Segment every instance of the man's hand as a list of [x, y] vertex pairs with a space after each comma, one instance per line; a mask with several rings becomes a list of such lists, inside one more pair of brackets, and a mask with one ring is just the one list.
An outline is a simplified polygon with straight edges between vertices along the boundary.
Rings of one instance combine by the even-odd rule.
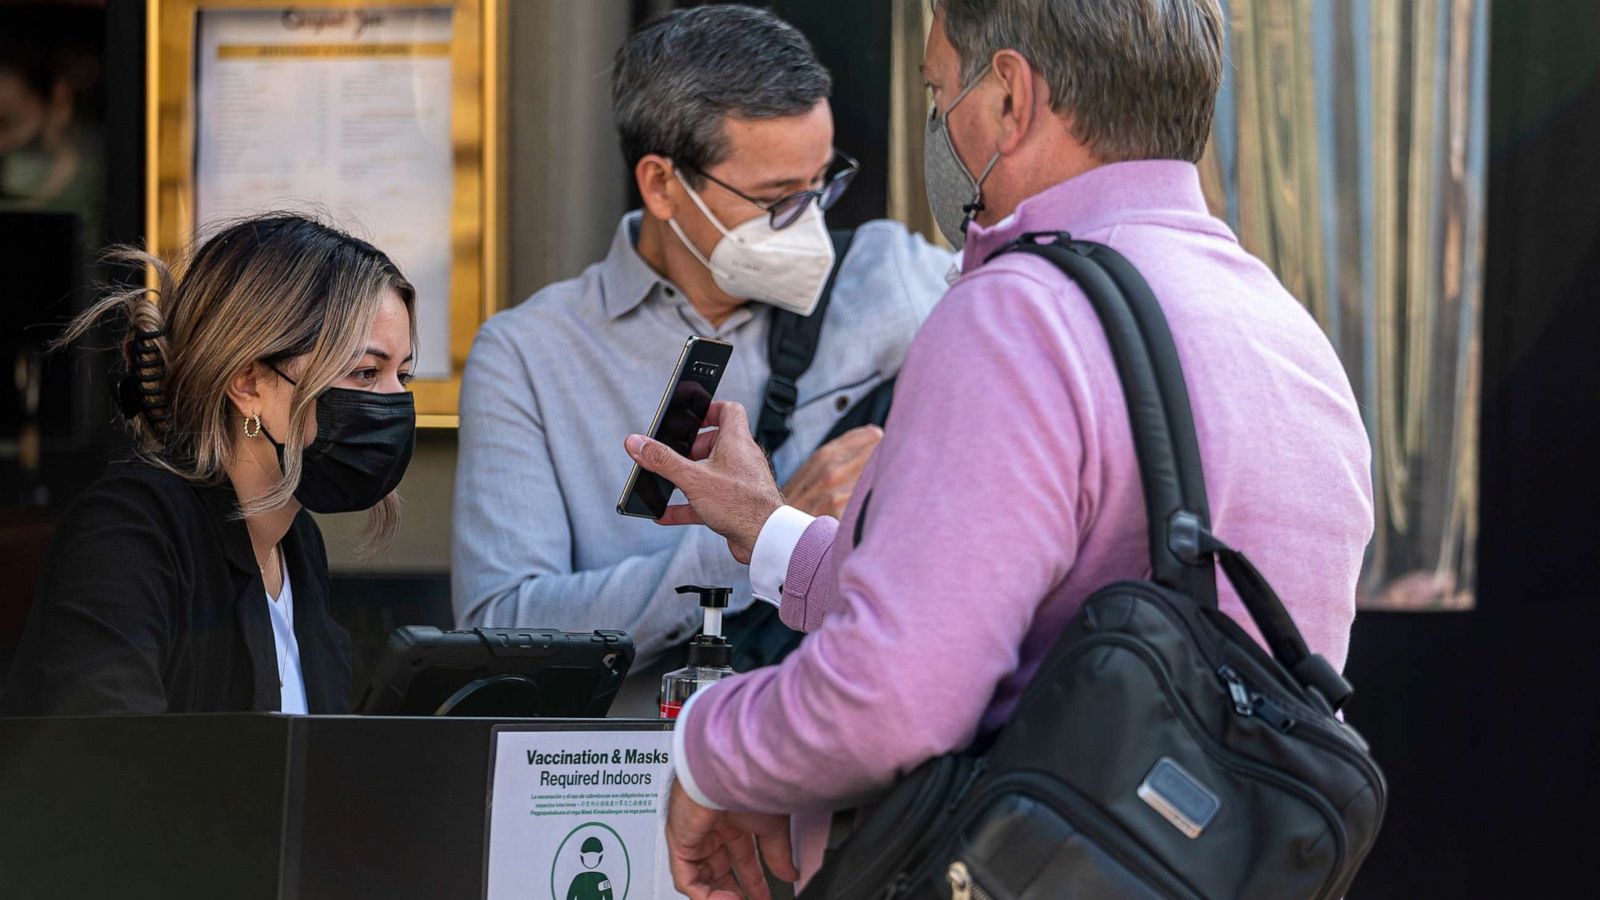
[[788, 504], [812, 516], [830, 516], [840, 519], [868, 460], [883, 437], [883, 430], [875, 425], [865, 425], [854, 429], [818, 448], [795, 473], [784, 487], [783, 492]]
[[667, 478], [683, 491], [689, 505], [672, 505], [658, 521], [665, 525], [705, 524], [727, 540], [731, 552], [740, 563], [748, 563], [756, 540], [770, 515], [786, 502], [776, 484], [767, 458], [750, 434], [746, 413], [740, 404], [719, 401], [712, 404], [704, 423], [714, 429], [698, 435], [688, 460], [661, 443], [638, 434], [629, 436], [625, 443], [628, 454], [644, 469]]
[[670, 793], [666, 831], [669, 860], [676, 889], [694, 900], [771, 900], [760, 860], [764, 859], [773, 876], [793, 883], [800, 876], [793, 863], [788, 817], [774, 815], [736, 814], [712, 810], [697, 804], [675, 780]]

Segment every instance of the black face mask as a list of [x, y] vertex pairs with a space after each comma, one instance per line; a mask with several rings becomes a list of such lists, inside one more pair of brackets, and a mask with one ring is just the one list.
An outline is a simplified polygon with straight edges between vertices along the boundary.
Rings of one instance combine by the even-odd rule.
[[[386, 394], [332, 387], [316, 397], [317, 438], [302, 452], [302, 474], [294, 495], [305, 508], [316, 513], [353, 512], [372, 508], [397, 487], [407, 468], [415, 447], [415, 412], [413, 396], [408, 392]], [[281, 471], [283, 466], [284, 446], [267, 434], [277, 452]]]

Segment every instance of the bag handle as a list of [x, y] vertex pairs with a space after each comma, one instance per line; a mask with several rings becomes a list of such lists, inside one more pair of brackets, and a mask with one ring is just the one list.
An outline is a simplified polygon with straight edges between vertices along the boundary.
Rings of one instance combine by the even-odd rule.
[[1219, 562], [1276, 659], [1304, 684], [1318, 691], [1336, 711], [1350, 697], [1351, 687], [1322, 656], [1311, 653], [1291, 616], [1259, 570], [1243, 555], [1212, 535], [1202, 464], [1190, 401], [1177, 351], [1164, 313], [1145, 279], [1123, 256], [1104, 244], [1074, 240], [1066, 233], [1032, 232], [997, 250], [985, 262], [1010, 251], [1027, 253], [1047, 259], [1081, 287], [1102, 323], [1122, 382], [1144, 491], [1154, 581], [1187, 594], [1202, 607], [1217, 610], [1214, 559]]

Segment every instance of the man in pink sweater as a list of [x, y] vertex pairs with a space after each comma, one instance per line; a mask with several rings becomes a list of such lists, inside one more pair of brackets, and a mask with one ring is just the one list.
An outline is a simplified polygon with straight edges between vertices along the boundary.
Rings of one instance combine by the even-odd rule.
[[[1195, 164], [1205, 146], [1222, 65], [1222, 22], [1215, 0], [939, 0], [923, 66], [934, 108], [927, 138], [929, 195], [942, 230], [963, 249], [962, 273], [915, 339], [901, 373], [892, 417], [841, 521], [813, 519], [785, 506], [739, 406], [718, 404], [690, 461], [636, 434], [626, 441], [631, 457], [682, 487], [690, 505], [670, 510], [663, 524], [706, 524], [727, 538], [735, 557], [750, 561], [757, 595], [779, 603], [784, 621], [811, 632], [784, 664], [725, 681], [695, 695], [679, 717], [668, 838], [676, 884], [692, 898], [765, 894], [756, 848], [780, 878], [808, 874], [819, 865], [827, 813], [870, 797], [926, 759], [961, 748], [1003, 724], [1042, 658], [1090, 593], [1109, 582], [1146, 576], [1148, 555], [1139, 474], [1118, 375], [1098, 320], [1080, 289], [1041, 258], [990, 254], [1026, 232], [1061, 232], [1111, 245], [1142, 271], [1169, 318], [1192, 399], [1216, 534], [1254, 559], [1282, 597], [1312, 650], [1343, 667], [1358, 575], [1373, 525], [1368, 440], [1345, 371], [1312, 317], [1206, 208]], [[1225, 580], [1218, 580], [1222, 608], [1253, 633], [1253, 625]], [[1095, 740], [1095, 722], [1084, 722], [1082, 740]]]

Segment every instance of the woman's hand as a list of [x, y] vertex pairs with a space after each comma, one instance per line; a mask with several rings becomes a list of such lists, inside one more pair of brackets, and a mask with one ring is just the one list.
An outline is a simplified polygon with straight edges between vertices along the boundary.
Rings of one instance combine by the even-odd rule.
[[670, 506], [658, 522], [664, 525], [704, 524], [727, 540], [730, 550], [737, 561], [748, 564], [755, 542], [770, 515], [785, 503], [766, 456], [751, 435], [745, 410], [739, 404], [719, 401], [712, 404], [704, 422], [713, 429], [699, 434], [687, 459], [665, 445], [641, 435], [630, 435], [624, 443], [629, 454], [642, 468], [666, 478], [684, 492], [689, 504]]
[[737, 814], [715, 810], [698, 805], [675, 780], [669, 798], [666, 832], [670, 865], [676, 889], [694, 900], [737, 900], [748, 897], [754, 900], [771, 900], [760, 859], [776, 877], [793, 883], [800, 876], [793, 863], [788, 817], [775, 815]]

